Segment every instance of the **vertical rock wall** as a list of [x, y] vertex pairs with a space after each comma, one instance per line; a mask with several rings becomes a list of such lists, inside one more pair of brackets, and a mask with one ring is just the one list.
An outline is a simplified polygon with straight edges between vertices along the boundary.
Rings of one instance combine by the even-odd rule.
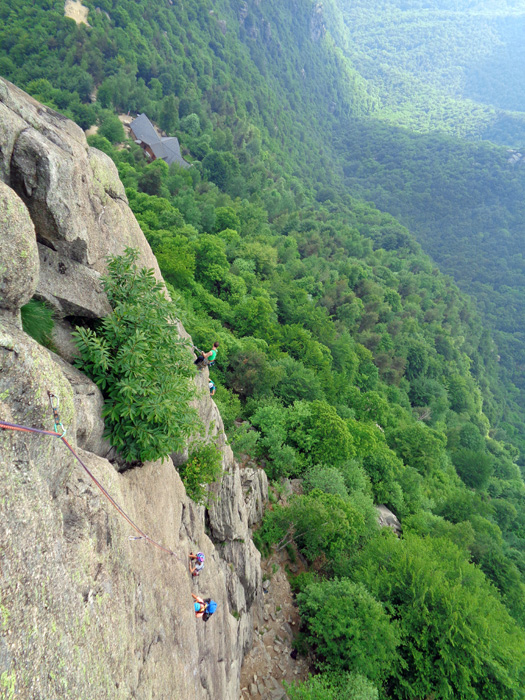
[[[59, 439], [0, 430], [0, 696], [28, 699], [71, 698], [91, 700], [113, 698], [237, 700], [242, 657], [251, 646], [254, 617], [258, 616], [262, 596], [260, 558], [251, 540], [250, 527], [268, 489], [263, 471], [242, 475], [225, 440], [221, 418], [207, 391], [207, 369], [196, 377], [201, 393], [196, 407], [209, 432], [222, 446], [224, 474], [209, 512], [189, 501], [172, 461], [150, 463], [121, 474], [106, 459], [110, 449], [103, 437], [102, 398], [97, 387], [67, 362], [71, 349], [67, 342], [67, 316], [100, 317], [110, 308], [98, 282], [108, 253], [121, 253], [127, 245], [140, 249], [140, 263], [161, 272], [129, 207], [114, 164], [103, 154], [88, 147], [82, 130], [0, 78], [0, 420], [48, 429], [53, 426], [46, 391], [60, 395], [61, 416], [69, 439], [83, 461], [125, 511], [149, 535], [175, 553], [166, 554], [145, 541], [128, 539], [136, 533], [115, 511]], [[38, 345], [21, 330], [19, 308], [35, 294], [52, 304], [57, 315], [64, 318], [60, 357]], [[213, 597], [220, 605], [207, 624], [194, 617], [191, 593]], [[198, 548], [206, 553], [206, 567], [197, 581], [190, 580], [187, 553]], [[251, 483], [247, 507], [241, 482]]]

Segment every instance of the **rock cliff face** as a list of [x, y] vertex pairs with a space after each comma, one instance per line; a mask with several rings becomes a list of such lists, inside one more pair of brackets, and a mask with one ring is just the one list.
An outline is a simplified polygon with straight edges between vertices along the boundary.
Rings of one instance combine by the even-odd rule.
[[[251, 540], [250, 526], [256, 521], [268, 490], [263, 471], [241, 472], [225, 439], [220, 415], [207, 390], [207, 369], [197, 376], [201, 396], [196, 405], [210, 435], [214, 434], [222, 446], [224, 472], [209, 512], [189, 501], [172, 460], [150, 463], [120, 474], [106, 458], [111, 450], [103, 437], [102, 398], [96, 385], [68, 363], [73, 352], [67, 338], [69, 316], [101, 317], [110, 308], [98, 282], [108, 253], [121, 253], [127, 245], [140, 249], [140, 262], [161, 274], [128, 204], [115, 167], [105, 155], [88, 146], [81, 129], [0, 78], [0, 420], [49, 430], [53, 425], [46, 391], [59, 395], [61, 416], [69, 439], [84, 462], [122, 508], [147, 534], [174, 552], [174, 557], [130, 536], [136, 534], [103, 497], [60, 440], [51, 437], [0, 430], [0, 696], [26, 699], [71, 698], [93, 700], [113, 698], [237, 700], [242, 657], [251, 646], [254, 620], [259, 614], [262, 595], [260, 557]], [[60, 319], [59, 356], [33, 342], [21, 329], [20, 307], [35, 295], [51, 303]], [[194, 617], [191, 593], [213, 597], [220, 605], [207, 624]], [[197, 582], [190, 579], [187, 552], [199, 549], [206, 553], [206, 567]]]

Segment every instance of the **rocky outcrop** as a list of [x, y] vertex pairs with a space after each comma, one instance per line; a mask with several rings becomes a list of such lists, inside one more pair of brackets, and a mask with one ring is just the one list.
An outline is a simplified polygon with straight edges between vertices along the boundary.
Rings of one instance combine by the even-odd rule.
[[310, 36], [313, 42], [318, 42], [326, 35], [326, 28], [324, 23], [323, 8], [322, 3], [317, 2], [314, 7], [310, 19]]
[[38, 243], [38, 249], [40, 264], [40, 277], [38, 287], [38, 295], [52, 307], [58, 316], [81, 316], [94, 319], [102, 317], [110, 313], [111, 308], [100, 284], [100, 273], [57, 252], [45, 245]]
[[241, 470], [241, 481], [248, 517], [248, 525], [252, 526], [261, 521], [264, 511], [265, 505], [268, 500], [268, 483], [266, 473], [261, 469], [256, 467], [252, 468], [247, 467]]
[[[101, 416], [103, 399], [97, 387], [68, 361], [74, 354], [67, 337], [67, 319], [71, 316], [100, 317], [110, 310], [99, 283], [107, 253], [121, 253], [128, 244], [141, 250], [141, 263], [161, 272], [128, 206], [115, 168], [106, 156], [88, 147], [80, 128], [0, 79], [0, 420], [47, 430], [53, 426], [47, 391], [60, 396], [60, 412], [68, 440], [88, 470], [102, 483], [122, 510], [169, 553], [141, 539], [129, 539], [138, 534], [109, 502], [59, 438], [0, 430], [0, 546], [3, 555], [0, 573], [0, 676], [16, 698], [162, 699], [237, 700], [243, 656], [252, 644], [254, 620], [260, 616], [262, 593], [260, 559], [249, 532], [268, 490], [263, 472], [243, 475], [227, 443], [220, 415], [207, 389], [207, 368], [197, 376], [199, 395], [196, 406], [207, 433], [222, 448], [224, 473], [209, 510], [188, 500], [172, 459], [148, 464], [120, 474], [106, 458], [111, 455]], [[38, 345], [21, 330], [19, 308], [37, 292], [62, 317], [60, 356]], [[191, 592], [217, 600], [218, 610], [206, 624], [194, 616]], [[189, 575], [187, 553], [198, 548], [206, 553], [205, 569], [196, 581]], [[173, 455], [179, 463], [188, 454]]]
[[2, 256], [0, 264], [0, 309], [11, 316], [13, 321], [19, 323], [19, 308], [29, 301], [35, 292], [39, 277], [39, 260], [34, 228], [30, 217], [24, 205], [12, 190], [0, 181], [0, 239], [2, 246]]
[[[14, 190], [24, 202], [33, 222], [38, 243], [50, 249], [37, 288], [38, 294], [62, 314], [91, 317], [102, 312], [99, 305], [92, 306], [99, 293], [91, 278], [104, 271], [108, 254], [121, 254], [127, 246], [140, 250], [139, 263], [155, 270], [156, 276], [161, 279], [157, 262], [130, 208], [115, 165], [104, 153], [88, 146], [84, 132], [74, 123], [36, 101], [7, 81], [0, 78], [0, 179]], [[64, 291], [65, 284], [74, 285], [74, 278], [81, 289]], [[85, 308], [78, 304], [83, 298], [86, 304]], [[74, 264], [82, 264], [84, 271]]]
[[378, 516], [378, 523], [380, 527], [389, 527], [397, 534], [395, 535], [400, 535], [402, 531], [402, 527], [400, 522], [396, 515], [391, 511], [384, 505], [377, 505], [376, 509]]

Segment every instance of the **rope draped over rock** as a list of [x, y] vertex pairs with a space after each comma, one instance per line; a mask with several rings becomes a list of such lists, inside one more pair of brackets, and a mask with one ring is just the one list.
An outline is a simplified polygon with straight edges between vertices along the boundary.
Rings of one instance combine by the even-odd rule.
[[[158, 543], [141, 530], [117, 503], [81, 459], [70, 444], [65, 438], [66, 431], [60, 419], [58, 410], [59, 404], [58, 397], [50, 392], [48, 392], [51, 408], [53, 412], [54, 426], [55, 429], [52, 431], [16, 424], [0, 420], [0, 429], [41, 434], [59, 438], [65, 445], [103, 495], [117, 511], [139, 535], [138, 537], [130, 536], [129, 540], [145, 540], [167, 554], [177, 557], [177, 554], [170, 549]], [[56, 429], [61, 427], [62, 434]]]

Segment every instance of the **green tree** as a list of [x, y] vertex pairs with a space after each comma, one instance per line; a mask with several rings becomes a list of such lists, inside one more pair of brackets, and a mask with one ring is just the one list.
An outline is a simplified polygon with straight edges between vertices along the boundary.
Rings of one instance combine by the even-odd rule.
[[473, 698], [500, 698], [518, 700], [525, 670], [525, 635], [511, 617], [481, 571], [469, 563], [467, 554], [445, 539], [421, 538], [408, 534], [401, 541], [387, 532], [368, 543], [354, 576], [365, 585], [376, 598], [384, 603], [398, 622], [401, 641], [396, 658], [389, 671], [388, 686], [391, 697], [400, 699], [438, 697], [444, 700], [465, 700]]
[[145, 194], [158, 196], [163, 194], [163, 179], [166, 175], [168, 171], [168, 165], [162, 160], [157, 160], [149, 164], [139, 178], [138, 182], [139, 188]]
[[470, 487], [479, 490], [484, 489], [487, 485], [493, 470], [493, 461], [490, 455], [485, 453], [467, 449], [462, 449], [453, 454], [453, 462], [457, 472], [465, 484]]
[[312, 464], [326, 463], [336, 466], [352, 458], [355, 454], [354, 440], [344, 420], [339, 417], [335, 408], [324, 401], [312, 401], [308, 406], [308, 413], [301, 417], [300, 421], [291, 414], [293, 439], [298, 449], [305, 453]]
[[187, 461], [177, 468], [180, 474], [188, 495], [195, 502], [201, 504], [206, 504], [208, 499], [208, 485], [214, 482], [220, 477], [222, 470], [221, 451], [212, 443], [200, 444], [193, 447]]
[[239, 166], [237, 161], [231, 153], [225, 153], [213, 151], [202, 160], [202, 167], [204, 172], [210, 180], [222, 189], [228, 189], [234, 177], [239, 171]]
[[369, 523], [365, 517], [368, 504], [355, 502], [351, 499], [336, 494], [328, 493], [315, 489], [308, 494], [295, 498], [288, 509], [288, 516], [293, 528], [294, 538], [298, 546], [308, 560], [312, 562], [320, 557], [327, 557], [331, 559], [336, 559], [344, 554], [348, 553], [370, 535]]
[[214, 232], [218, 233], [226, 229], [232, 229], [236, 231], [240, 231], [240, 221], [238, 215], [232, 207], [218, 207], [216, 210], [216, 215]]
[[191, 136], [196, 136], [199, 134], [201, 127], [199, 118], [197, 114], [193, 113], [186, 116], [181, 120], [180, 125], [181, 129], [186, 132]]
[[211, 292], [220, 294], [221, 288], [229, 269], [229, 264], [225, 252], [225, 244], [220, 238], [207, 234], [202, 234], [193, 244], [196, 264], [195, 271], [196, 279], [200, 282]]
[[125, 136], [122, 124], [117, 116], [109, 112], [105, 112], [102, 118], [98, 130], [98, 134], [114, 144], [124, 141]]
[[237, 332], [242, 336], [246, 336], [253, 335], [257, 337], [267, 338], [275, 325], [276, 319], [274, 309], [270, 300], [265, 296], [247, 297], [236, 306], [234, 322]]
[[172, 94], [168, 94], [163, 98], [159, 118], [159, 126], [168, 134], [172, 134], [178, 126], [178, 99]]
[[175, 235], [164, 240], [159, 245], [154, 248], [158, 263], [163, 275], [167, 281], [176, 287], [185, 287], [192, 281], [196, 265], [195, 260], [195, 254], [191, 245], [187, 238], [179, 235]]
[[303, 487], [306, 493], [318, 488], [325, 493], [336, 494], [343, 497], [348, 497], [348, 492], [343, 474], [337, 468], [323, 465], [316, 465], [307, 470], [303, 476]]
[[419, 422], [389, 431], [387, 440], [389, 444], [403, 460], [407, 464], [415, 468], [421, 473], [430, 473], [443, 468], [443, 461], [445, 454], [446, 439], [443, 434]]
[[347, 579], [336, 580], [310, 584], [297, 598], [302, 619], [306, 625], [306, 639], [316, 651], [318, 667], [337, 673], [344, 672], [360, 673], [375, 682], [380, 682], [389, 675], [391, 666], [398, 662], [396, 650], [399, 643], [399, 638], [396, 625], [391, 622], [382, 604], [373, 598], [364, 586], [354, 583]]
[[287, 695], [290, 700], [339, 700], [343, 698], [347, 700], [378, 700], [378, 690], [368, 679], [361, 675], [348, 673], [343, 674], [328, 672], [311, 677], [306, 681], [298, 685], [291, 685], [285, 684]]

